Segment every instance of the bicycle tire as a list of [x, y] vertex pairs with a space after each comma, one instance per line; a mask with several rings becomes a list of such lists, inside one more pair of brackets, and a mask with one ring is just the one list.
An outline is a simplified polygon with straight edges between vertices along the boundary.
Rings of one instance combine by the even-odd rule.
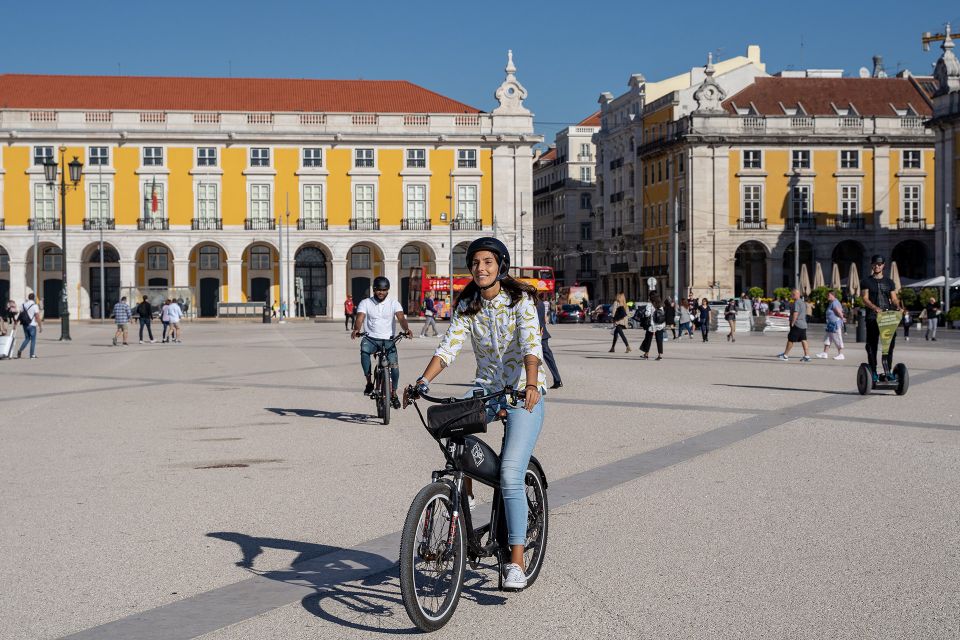
[[528, 588], [534, 584], [541, 570], [546, 551], [549, 528], [549, 512], [546, 485], [546, 481], [536, 466], [530, 463], [525, 474], [525, 491], [527, 496], [528, 514], [528, 521], [527, 538], [525, 543], [524, 560]]
[[377, 418], [382, 418], [384, 414], [383, 409], [384, 405], [383, 400], [379, 395], [382, 375], [382, 370], [379, 366], [375, 369], [374, 376], [374, 390], [371, 395], [374, 397], [377, 413]]
[[[456, 609], [462, 589], [466, 563], [466, 552], [463, 528], [459, 521], [456, 526], [453, 544], [444, 563], [448, 567], [449, 579], [424, 575], [423, 586], [418, 588], [418, 575], [438, 562], [424, 557], [422, 553], [439, 555], [445, 549], [453, 508], [451, 500], [451, 488], [447, 483], [435, 482], [422, 489], [414, 499], [408, 511], [402, 532], [400, 551], [400, 585], [403, 604], [409, 617], [416, 627], [425, 632], [435, 631], [441, 628], [449, 621]], [[430, 537], [424, 548], [420, 534], [426, 530], [425, 518], [430, 518], [432, 522]], [[437, 590], [438, 582], [447, 589], [442, 598], [429, 595]], [[434, 601], [441, 600], [437, 606], [427, 609], [426, 603], [421, 601], [421, 592], [424, 597]], [[418, 560], [424, 569], [418, 571]]]
[[381, 369], [382, 380], [381, 385], [382, 405], [383, 409], [382, 416], [384, 426], [389, 425], [390, 419], [392, 393], [391, 392], [391, 373], [389, 368]]

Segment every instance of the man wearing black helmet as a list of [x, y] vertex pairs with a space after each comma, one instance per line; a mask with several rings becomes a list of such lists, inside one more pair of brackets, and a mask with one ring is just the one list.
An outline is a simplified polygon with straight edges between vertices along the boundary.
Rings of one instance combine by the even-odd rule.
[[364, 299], [357, 308], [354, 328], [351, 335], [352, 339], [356, 339], [362, 331], [366, 334], [361, 343], [361, 366], [367, 382], [363, 393], [368, 395], [374, 391], [371, 369], [371, 356], [381, 347], [386, 349], [388, 361], [391, 365], [391, 377], [393, 393], [391, 403], [396, 409], [401, 407], [396, 391], [399, 384], [399, 375], [398, 356], [396, 346], [391, 340], [396, 334], [396, 323], [399, 322], [408, 338], [413, 336], [402, 308], [397, 300], [388, 298], [390, 283], [387, 278], [380, 276], [373, 280], [373, 296]]
[[[874, 382], [881, 380], [877, 370], [877, 355], [880, 339], [880, 332], [877, 316], [879, 312], [901, 308], [893, 280], [883, 274], [885, 263], [883, 256], [879, 255], [874, 255], [871, 260], [871, 274], [862, 279], [860, 286], [862, 298], [866, 309], [866, 349], [868, 357], [868, 363], [871, 368]], [[896, 377], [892, 370], [893, 355], [895, 344], [896, 332], [894, 331], [890, 344], [888, 353], [883, 359], [884, 380], [895, 381]]]

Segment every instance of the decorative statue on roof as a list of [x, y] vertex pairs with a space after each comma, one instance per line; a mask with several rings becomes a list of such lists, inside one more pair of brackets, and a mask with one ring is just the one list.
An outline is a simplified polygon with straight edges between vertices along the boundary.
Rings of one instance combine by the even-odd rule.
[[950, 23], [945, 25], [945, 37], [941, 45], [943, 53], [936, 63], [934, 71], [934, 77], [938, 86], [935, 95], [942, 95], [954, 92], [960, 91], [960, 61], [953, 52], [954, 44], [951, 37]]
[[523, 105], [523, 101], [527, 96], [527, 91], [518, 81], [515, 76], [516, 70], [512, 57], [512, 50], [508, 50], [508, 60], [505, 70], [507, 75], [504, 81], [494, 93], [499, 105], [492, 113], [496, 115], [529, 115], [530, 113]]
[[712, 53], [708, 53], [708, 64], [704, 67], [705, 78], [694, 94], [694, 98], [697, 103], [696, 113], [724, 113], [721, 104], [726, 97], [726, 93], [723, 89], [713, 78], [715, 71], [712, 61]]

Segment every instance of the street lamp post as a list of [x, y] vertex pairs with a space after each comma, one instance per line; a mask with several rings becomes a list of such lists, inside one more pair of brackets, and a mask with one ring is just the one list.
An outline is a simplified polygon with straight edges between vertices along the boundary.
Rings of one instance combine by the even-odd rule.
[[[69, 164], [65, 163], [66, 146], [60, 146], [60, 184], [56, 184], [58, 165], [51, 157], [43, 164], [46, 182], [53, 187], [58, 187], [60, 191], [61, 203], [61, 280], [62, 284], [60, 306], [61, 332], [60, 341], [70, 341], [67, 271], [67, 251], [66, 238], [67, 234], [66, 193], [69, 188], [76, 189], [80, 180], [83, 165], [75, 155]], [[70, 180], [72, 184], [68, 185], [66, 181], [67, 167], [69, 171]]]
[[453, 246], [452, 242], [453, 236], [453, 218], [451, 213], [450, 219], [448, 221], [446, 212], [441, 212], [440, 217], [441, 221], [447, 221], [448, 223], [449, 236], [448, 245], [448, 259], [449, 281], [449, 293], [451, 305], [453, 301]]

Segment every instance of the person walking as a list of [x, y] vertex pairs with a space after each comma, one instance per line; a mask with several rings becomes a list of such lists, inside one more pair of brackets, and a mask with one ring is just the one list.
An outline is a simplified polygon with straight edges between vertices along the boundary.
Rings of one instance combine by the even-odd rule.
[[696, 311], [699, 324], [699, 328], [702, 336], [702, 342], [707, 342], [709, 339], [710, 324], [712, 311], [709, 306], [709, 302], [707, 298], [702, 298], [701, 302]]
[[827, 292], [827, 302], [825, 315], [826, 321], [826, 331], [824, 341], [823, 351], [816, 356], [824, 360], [829, 354], [829, 348], [831, 344], [837, 347], [837, 355], [833, 358], [836, 360], [845, 360], [843, 352], [844, 344], [842, 335], [845, 322], [845, 315], [843, 306], [836, 297], [835, 293], [832, 290]]
[[644, 312], [649, 318], [649, 322], [647, 325], [644, 339], [640, 347], [640, 351], [642, 352], [641, 359], [648, 359], [650, 347], [653, 340], [655, 338], [658, 354], [656, 360], [663, 360], [663, 349], [664, 333], [666, 325], [665, 320], [665, 309], [659, 295], [655, 292], [650, 294], [650, 302], [645, 304], [646, 308]]
[[736, 298], [730, 298], [724, 312], [724, 316], [729, 326], [727, 337], [727, 342], [736, 342], [736, 328], [738, 304]]
[[936, 336], [938, 325], [938, 318], [941, 312], [940, 307], [935, 297], [930, 297], [922, 313], [922, 319], [926, 321], [926, 325], [925, 340], [937, 341]]
[[347, 331], [351, 331], [354, 323], [355, 309], [355, 305], [351, 294], [347, 294], [346, 299], [344, 303], [345, 325]]
[[687, 299], [681, 299], [678, 304], [679, 330], [679, 338], [682, 339], [685, 330], [686, 331], [690, 339], [693, 340], [693, 333], [692, 318], [688, 301]]
[[277, 301], [275, 300], [272, 305], [271, 308], [271, 316], [272, 318], [276, 318], [278, 314], [278, 310], [279, 306]]
[[904, 340], [909, 342], [909, 334], [911, 326], [913, 322], [912, 315], [910, 311], [905, 309], [903, 315], [902, 321], [904, 332]]
[[146, 327], [150, 344], [155, 342], [152, 332], [152, 318], [153, 308], [149, 301], [148, 296], [144, 295], [142, 300], [137, 306], [137, 313], [139, 321], [139, 344], [143, 344], [143, 337], [144, 329]]
[[163, 304], [160, 311], [160, 318], [163, 327], [162, 336], [162, 343], [166, 343], [169, 341], [168, 334], [170, 328], [169, 307], [171, 303], [171, 299], [166, 299]]
[[671, 297], [667, 297], [664, 307], [665, 319], [665, 326], [671, 330], [673, 340], [676, 340], [677, 336], [676, 326], [677, 306], [675, 301]]
[[420, 334], [421, 337], [427, 337], [427, 330], [432, 328], [432, 336], [436, 337], [438, 334], [435, 318], [436, 310], [436, 306], [432, 296], [432, 292], [428, 292], [423, 301], [423, 311], [425, 322]]
[[30, 347], [29, 357], [32, 359], [37, 359], [36, 350], [37, 333], [42, 331], [42, 320], [40, 310], [36, 303], [35, 294], [30, 292], [26, 301], [21, 305], [18, 320], [23, 327], [24, 331], [24, 338], [17, 352], [17, 359], [22, 358], [22, 354], [28, 343]]
[[626, 353], [632, 352], [623, 329], [627, 326], [628, 318], [625, 296], [621, 291], [617, 295], [610, 311], [613, 322], [613, 342], [609, 352], [614, 353], [618, 337], [622, 340], [626, 348]]
[[[563, 385], [561, 378], [552, 350], [549, 346], [549, 341], [551, 335], [547, 328], [545, 306], [541, 304], [537, 306], [541, 342], [544, 362], [549, 370], [553, 380], [553, 384], [548, 388], [553, 389], [560, 389]], [[543, 294], [543, 299], [546, 300], [548, 294]]]
[[128, 346], [128, 324], [132, 317], [132, 311], [127, 302], [126, 296], [123, 296], [114, 306], [112, 314], [116, 324], [116, 330], [112, 342], [114, 346], [118, 346], [118, 341], [122, 340], [122, 346]]
[[784, 352], [779, 355], [779, 359], [785, 361], [789, 359], [789, 355], [794, 343], [801, 343], [804, 355], [801, 359], [802, 362], [810, 362], [807, 338], [807, 305], [805, 300], [801, 297], [799, 289], [794, 288], [792, 292], [793, 301], [791, 302], [789, 311], [790, 315], [790, 327]]
[[180, 322], [183, 315], [183, 310], [178, 301], [172, 300], [168, 308], [168, 315], [171, 331], [170, 338], [170, 342], [181, 343], [181, 335]]

